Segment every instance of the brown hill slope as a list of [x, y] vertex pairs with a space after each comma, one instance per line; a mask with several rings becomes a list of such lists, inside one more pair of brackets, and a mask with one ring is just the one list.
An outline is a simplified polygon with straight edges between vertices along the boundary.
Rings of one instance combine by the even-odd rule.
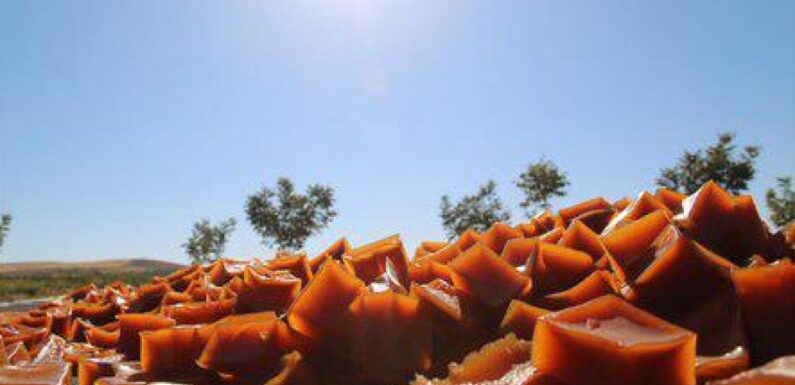
[[93, 270], [99, 269], [106, 270], [136, 271], [149, 270], [167, 270], [171, 269], [175, 270], [185, 266], [184, 265], [166, 261], [150, 259], [113, 259], [111, 260], [83, 261], [77, 262], [61, 262], [49, 261], [4, 263], [0, 264], [0, 274], [9, 273], [17, 273], [54, 270], [78, 270], [82, 269]]
[[60, 295], [70, 290], [90, 283], [94, 283], [101, 286], [117, 280], [121, 280], [134, 285], [138, 285], [148, 282], [155, 276], [164, 276], [184, 266], [183, 265], [165, 261], [146, 259], [120, 259], [116, 260], [85, 261], [81, 262], [53, 262], [49, 261], [37, 262], [10, 263], [0, 264], [0, 301], [5, 301], [47, 297], [55, 295]]

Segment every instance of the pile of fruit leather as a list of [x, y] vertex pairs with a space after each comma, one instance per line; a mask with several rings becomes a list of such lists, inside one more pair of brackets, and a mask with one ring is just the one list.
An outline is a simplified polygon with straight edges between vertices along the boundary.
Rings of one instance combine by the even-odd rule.
[[423, 241], [410, 258], [399, 235], [354, 248], [344, 237], [312, 258], [303, 253], [279, 252], [272, 260], [219, 260], [211, 264], [190, 266], [135, 288], [123, 282], [79, 288], [28, 313], [0, 313], [0, 384], [31, 385], [66, 385], [229, 384], [252, 385], [386, 384], [593, 385], [795, 384], [795, 273], [792, 224], [776, 231], [763, 221], [751, 196], [732, 196], [712, 182], [689, 196], [665, 189], [613, 202], [598, 197], [554, 212], [548, 210], [517, 226], [497, 222], [481, 234], [470, 229], [451, 242]]

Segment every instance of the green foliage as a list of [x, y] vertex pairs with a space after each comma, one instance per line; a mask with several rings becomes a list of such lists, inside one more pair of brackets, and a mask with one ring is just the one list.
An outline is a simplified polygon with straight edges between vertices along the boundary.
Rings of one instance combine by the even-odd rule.
[[768, 207], [770, 211], [771, 219], [777, 226], [783, 226], [795, 219], [795, 192], [793, 190], [791, 177], [780, 177], [778, 180], [778, 192], [771, 188], [766, 192], [766, 199]]
[[723, 133], [718, 135], [718, 142], [704, 150], [686, 151], [673, 167], [662, 169], [660, 177], [656, 178], [656, 183], [660, 186], [690, 194], [698, 190], [702, 185], [711, 180], [717, 183], [727, 190], [735, 194], [740, 193], [748, 189], [748, 182], [755, 177], [755, 161], [761, 152], [758, 146], [746, 146], [738, 156], [733, 133]]
[[338, 215], [334, 208], [335, 198], [333, 189], [328, 186], [317, 184], [309, 185], [305, 194], [296, 192], [292, 181], [287, 178], [279, 178], [276, 189], [264, 187], [258, 192], [248, 197], [246, 204], [246, 211], [248, 219], [255, 231], [261, 236], [263, 244], [269, 247], [276, 245], [279, 249], [296, 250], [302, 248], [309, 237], [318, 233], [329, 224]]
[[453, 204], [449, 196], [445, 195], [441, 198], [440, 217], [447, 236], [451, 239], [471, 228], [477, 231], [484, 231], [494, 222], [510, 220], [510, 213], [503, 205], [496, 193], [496, 183], [492, 179], [484, 185], [480, 186], [476, 194], [462, 197], [460, 201]]
[[5, 213], [0, 216], [0, 254], [2, 254], [2, 249], [4, 244], [5, 238], [10, 228], [10, 225], [12, 221], [12, 215]]
[[552, 162], [543, 158], [538, 161], [527, 166], [527, 170], [520, 175], [519, 180], [515, 182], [517, 187], [521, 190], [526, 198], [519, 204], [525, 211], [527, 216], [531, 217], [538, 211], [551, 208], [550, 200], [554, 197], [562, 197], [566, 195], [565, 188], [570, 184], [566, 174], [556, 165]]
[[210, 262], [221, 257], [224, 251], [229, 236], [234, 230], [236, 225], [236, 221], [233, 217], [221, 222], [217, 225], [212, 225], [208, 220], [204, 219], [194, 224], [191, 236], [182, 246], [195, 264], [200, 264]]
[[98, 269], [57, 269], [44, 271], [31, 271], [8, 273], [0, 273], [0, 301], [39, 298], [62, 295], [74, 289], [90, 283], [94, 283], [101, 286], [121, 279], [126, 283], [137, 285], [149, 282], [156, 276], [164, 276], [172, 272], [172, 269], [117, 270], [113, 269], [108, 270]]

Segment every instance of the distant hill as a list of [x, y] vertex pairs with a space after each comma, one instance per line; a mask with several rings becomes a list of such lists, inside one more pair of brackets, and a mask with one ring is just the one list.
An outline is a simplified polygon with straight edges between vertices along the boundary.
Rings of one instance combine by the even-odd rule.
[[52, 270], [81, 270], [79, 269], [93, 270], [100, 269], [105, 270], [128, 271], [159, 270], [175, 270], [184, 267], [184, 265], [160, 260], [148, 259], [112, 259], [110, 260], [84, 261], [76, 262], [56, 262], [52, 261], [26, 262], [0, 263], [0, 274], [11, 273], [17, 273]]
[[177, 263], [158, 260], [144, 259], [119, 259], [108, 260], [73, 262], [54, 262], [48, 261], [36, 262], [4, 263], [0, 264], [0, 301], [14, 301], [62, 295], [73, 289], [92, 283], [102, 286], [114, 281], [120, 280], [132, 285], [138, 285], [149, 282], [156, 276], [163, 276], [185, 266]]

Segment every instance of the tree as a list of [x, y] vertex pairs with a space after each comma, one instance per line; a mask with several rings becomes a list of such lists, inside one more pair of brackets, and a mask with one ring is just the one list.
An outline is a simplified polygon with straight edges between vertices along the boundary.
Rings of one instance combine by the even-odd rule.
[[309, 237], [318, 233], [330, 224], [337, 214], [334, 208], [335, 198], [333, 189], [328, 186], [317, 184], [309, 185], [304, 195], [296, 191], [292, 181], [286, 178], [279, 178], [276, 189], [264, 187], [257, 193], [248, 197], [246, 205], [246, 211], [249, 221], [254, 229], [262, 238], [262, 243], [268, 247], [277, 246], [281, 249], [290, 250], [296, 250], [302, 248]]
[[771, 219], [776, 226], [783, 226], [795, 219], [795, 192], [793, 190], [791, 177], [778, 177], [778, 194], [773, 188], [767, 190], [766, 197], [767, 204], [770, 211]]
[[208, 220], [203, 219], [195, 223], [190, 237], [182, 246], [195, 264], [198, 264], [211, 262], [221, 257], [223, 253], [230, 234], [235, 230], [236, 221], [233, 217], [221, 222], [217, 225], [212, 225]]
[[717, 183], [734, 194], [738, 194], [748, 189], [748, 182], [755, 177], [755, 161], [760, 153], [760, 148], [756, 146], [746, 146], [738, 156], [736, 147], [733, 143], [735, 136], [731, 133], [721, 133], [718, 137], [718, 142], [704, 150], [686, 151], [673, 167], [663, 169], [655, 182], [660, 186], [690, 194], [698, 190], [702, 185], [711, 180]]
[[503, 208], [503, 204], [496, 193], [496, 183], [491, 179], [485, 185], [481, 185], [476, 194], [462, 197], [460, 201], [454, 204], [451, 201], [449, 196], [445, 195], [441, 198], [440, 217], [447, 236], [451, 239], [471, 228], [477, 231], [484, 231], [495, 222], [510, 220], [510, 212]]
[[11, 215], [7, 213], [0, 215], [0, 253], [2, 252], [2, 248], [4, 244], [5, 238], [9, 230], [12, 219]]
[[526, 171], [520, 175], [519, 180], [515, 182], [516, 186], [524, 193], [525, 199], [519, 204], [525, 210], [527, 217], [531, 217], [538, 211], [551, 208], [550, 200], [554, 197], [562, 197], [566, 195], [565, 188], [570, 184], [566, 174], [559, 167], [549, 160], [543, 158], [536, 162], [529, 164]]

